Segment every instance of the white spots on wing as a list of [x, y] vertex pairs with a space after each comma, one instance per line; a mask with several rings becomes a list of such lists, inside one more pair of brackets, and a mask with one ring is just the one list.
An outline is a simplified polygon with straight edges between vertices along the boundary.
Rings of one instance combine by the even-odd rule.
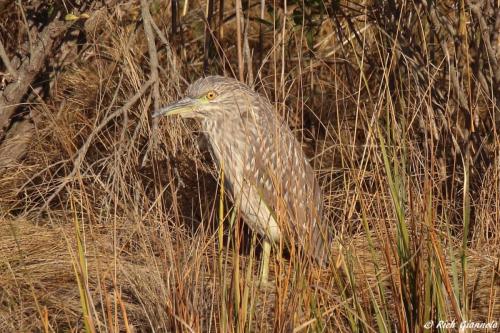
[[263, 153], [263, 157], [266, 159], [270, 158], [269, 157], [270, 147], [268, 146], [267, 145], [264, 149]]
[[294, 161], [299, 161], [301, 160], [300, 156], [301, 157], [298, 150], [295, 150], [294, 153]]
[[[219, 118], [214, 121], [206, 121], [203, 125], [213, 149], [215, 159], [219, 161], [219, 165], [224, 165], [226, 178], [231, 186], [227, 185], [226, 188], [236, 203], [250, 228], [262, 235], [266, 235], [274, 240], [279, 239], [284, 226], [299, 233], [299, 239], [315, 232], [312, 227], [317, 223], [321, 212], [319, 200], [320, 196], [315, 195], [314, 175], [310, 174], [311, 170], [299, 144], [295, 140], [286, 127], [276, 129], [275, 119], [262, 119], [258, 112], [245, 112], [244, 119], [225, 119]], [[274, 216], [280, 216], [277, 221]]]

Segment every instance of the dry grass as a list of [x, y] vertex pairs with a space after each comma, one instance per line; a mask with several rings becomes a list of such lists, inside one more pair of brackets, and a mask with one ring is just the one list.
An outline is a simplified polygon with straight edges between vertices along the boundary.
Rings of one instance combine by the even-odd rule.
[[[190, 81], [202, 75], [204, 65], [210, 73], [238, 73], [240, 62], [249, 81], [252, 72], [257, 90], [275, 102], [277, 112], [283, 114], [312, 159], [325, 195], [326, 216], [336, 234], [331, 266], [322, 270], [299, 259], [293, 250], [273, 260], [271, 271], [274, 287], [261, 289], [253, 282], [258, 276], [259, 241], [241, 226], [242, 222], [227, 210], [232, 206], [221, 198], [218, 179], [207, 148], [194, 123], [165, 120], [153, 131], [148, 118], [155, 100], [149, 89], [131, 106], [102, 126], [104, 119], [131, 100], [149, 79], [150, 63], [138, 2], [128, 2], [93, 14], [86, 24], [87, 42], [78, 53], [70, 54], [45, 100], [31, 106], [37, 133], [24, 160], [0, 174], [0, 331], [46, 331], [195, 331], [279, 331], [406, 332], [421, 331], [426, 320], [471, 320], [485, 323], [500, 319], [500, 220], [500, 148], [497, 124], [498, 102], [481, 87], [477, 75], [460, 75], [460, 91], [467, 96], [474, 124], [472, 131], [450, 79], [447, 59], [430, 33], [433, 20], [419, 19], [391, 24], [390, 14], [349, 4], [341, 15], [320, 21], [313, 8], [308, 15], [319, 20], [312, 28], [283, 16], [284, 9], [276, 7], [276, 26], [264, 25], [262, 51], [259, 55], [259, 20], [251, 20], [241, 45], [250, 44], [253, 54], [243, 49], [239, 57], [234, 38], [237, 33], [233, 5], [226, 4], [223, 34], [213, 27], [220, 44], [207, 59], [203, 49], [204, 25], [193, 8], [182, 19], [184, 26], [165, 47], [157, 38], [160, 66], [160, 90], [164, 104], [178, 97]], [[153, 15], [162, 30], [160, 18], [170, 17], [170, 3], [153, 5]], [[439, 8], [453, 23], [457, 13], [445, 6]], [[91, 136], [90, 146], [77, 164], [78, 151]], [[244, 12], [251, 17], [260, 17], [259, 4]], [[417, 11], [405, 2], [404, 14]], [[290, 13], [301, 6], [292, 4], [286, 10]], [[426, 9], [415, 5], [423, 16]], [[272, 23], [269, 11], [264, 18]], [[383, 23], [378, 15], [388, 15]]]

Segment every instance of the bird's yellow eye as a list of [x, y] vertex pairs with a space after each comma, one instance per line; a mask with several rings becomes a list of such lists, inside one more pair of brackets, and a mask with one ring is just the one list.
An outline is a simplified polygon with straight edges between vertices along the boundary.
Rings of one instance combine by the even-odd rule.
[[216, 97], [216, 93], [213, 91], [209, 91], [206, 95], [206, 96], [208, 100], [212, 100]]

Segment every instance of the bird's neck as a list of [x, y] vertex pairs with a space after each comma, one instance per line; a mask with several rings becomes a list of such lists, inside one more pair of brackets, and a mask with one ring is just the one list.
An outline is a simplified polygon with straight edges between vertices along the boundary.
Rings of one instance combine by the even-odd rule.
[[231, 156], [226, 156], [228, 152], [233, 152], [235, 147], [234, 146], [238, 146], [240, 143], [246, 141], [240, 137], [245, 134], [242, 129], [244, 129], [241, 118], [232, 119], [226, 118], [220, 118], [205, 119], [202, 122], [202, 130], [206, 136], [211, 146], [213, 157], [219, 162], [226, 160], [226, 162], [231, 162]]
[[226, 117], [214, 117], [210, 119], [203, 119], [201, 123], [202, 130], [209, 136], [219, 136], [224, 132], [226, 133], [234, 130], [239, 127], [237, 123], [242, 121], [238, 118], [234, 119]]

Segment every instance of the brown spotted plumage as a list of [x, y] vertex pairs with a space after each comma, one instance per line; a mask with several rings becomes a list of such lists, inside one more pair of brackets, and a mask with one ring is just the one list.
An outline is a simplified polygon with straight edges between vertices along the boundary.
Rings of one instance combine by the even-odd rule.
[[281, 238], [290, 244], [297, 244], [311, 257], [322, 263], [327, 262], [330, 239], [329, 228], [322, 217], [322, 195], [313, 170], [302, 151], [301, 146], [288, 127], [277, 114], [268, 100], [237, 80], [218, 76], [212, 76], [198, 80], [189, 86], [185, 98], [156, 112], [155, 116], [166, 114], [178, 114], [185, 117], [199, 119], [211, 146], [214, 158], [218, 164], [224, 171], [226, 187], [233, 200], [240, 210], [246, 222], [252, 229], [272, 242], [278, 242]]

